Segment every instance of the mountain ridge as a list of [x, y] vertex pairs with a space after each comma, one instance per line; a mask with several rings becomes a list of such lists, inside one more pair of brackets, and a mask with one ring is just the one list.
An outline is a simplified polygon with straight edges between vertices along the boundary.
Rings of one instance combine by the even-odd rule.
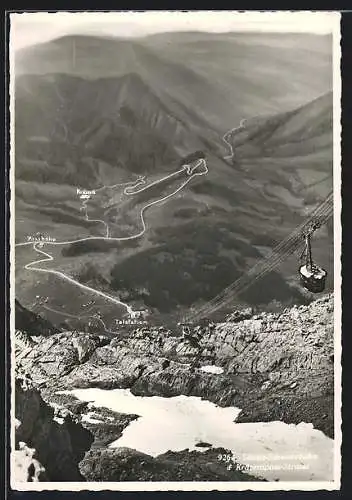
[[[332, 88], [331, 61], [331, 45], [328, 36], [323, 43], [312, 45], [305, 37], [284, 35], [284, 39], [291, 42], [280, 48], [280, 36], [275, 36], [274, 46], [265, 45], [266, 35], [240, 35], [236, 36], [212, 35], [210, 41], [205, 35], [197, 43], [205, 44], [201, 51], [194, 49], [194, 44], [183, 43], [186, 35], [179, 37], [167, 34], [144, 39], [104, 40], [101, 48], [99, 38], [84, 37], [84, 41], [74, 56], [72, 51], [57, 52], [50, 43], [44, 44], [38, 49], [32, 48], [17, 59], [17, 75], [23, 66], [24, 73], [49, 72], [64, 72], [82, 75], [87, 78], [98, 78], [102, 76], [114, 76], [135, 71], [151, 84], [153, 88], [188, 105], [190, 97], [201, 110], [204, 117], [209, 117], [215, 126], [224, 132], [242, 118], [252, 116], [260, 112], [278, 112], [282, 108], [297, 107], [300, 103], [310, 100], [328, 88]], [[66, 46], [73, 39], [64, 39]], [[235, 87], [239, 87], [240, 101]], [[286, 73], [291, 73], [291, 79], [286, 78]], [[190, 85], [193, 79], [195, 84], [193, 90]], [[239, 105], [241, 113], [235, 111]]]

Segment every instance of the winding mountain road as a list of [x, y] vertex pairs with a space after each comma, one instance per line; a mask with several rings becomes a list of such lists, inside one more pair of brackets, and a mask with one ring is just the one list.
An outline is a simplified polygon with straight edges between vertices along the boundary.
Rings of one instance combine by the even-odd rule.
[[[158, 199], [146, 205], [141, 209], [140, 214], [142, 228], [140, 232], [134, 235], [124, 237], [98, 236], [92, 236], [64, 241], [52, 241], [42, 242], [46, 245], [64, 245], [87, 241], [98, 240], [121, 241], [129, 241], [143, 236], [146, 230], [146, 226], [144, 216], [144, 212], [150, 207], [163, 202], [172, 197], [180, 191], [195, 177], [205, 175], [208, 173], [208, 168], [204, 159], [200, 159], [198, 163], [193, 167], [186, 165], [179, 170], [159, 180], [154, 182], [135, 192], [124, 191], [124, 194], [129, 195], [137, 194], [178, 174], [184, 171], [186, 171], [189, 177], [186, 181], [173, 192], [166, 196], [160, 199]], [[28, 241], [26, 242], [16, 243], [15, 247], [30, 245], [34, 242]], [[194, 172], [195, 169], [201, 165], [206, 169], [202, 172]], [[145, 182], [143, 179], [138, 182]]]
[[[46, 258], [40, 259], [29, 263], [24, 266], [26, 270], [52, 274], [88, 292], [99, 296], [111, 302], [124, 307], [132, 318], [135, 314], [131, 306], [110, 295], [83, 284], [60, 271], [39, 267], [38, 264], [50, 262], [54, 260], [51, 255], [37, 247], [41, 244], [41, 248], [45, 245], [65, 245], [88, 241], [128, 241], [142, 237], [146, 233], [147, 227], [144, 214], [148, 208], [166, 201], [174, 196], [184, 188], [194, 177], [205, 175], [209, 172], [205, 159], [199, 159], [195, 165], [184, 165], [178, 170], [147, 185], [146, 176], [139, 176], [136, 180], [123, 183], [119, 183], [109, 186], [104, 186], [95, 189], [96, 192], [105, 189], [113, 189], [117, 187], [125, 186], [123, 193], [126, 197], [136, 195], [144, 191], [184, 172], [188, 175], [188, 178], [173, 192], [159, 199], [152, 201], [140, 209], [141, 230], [137, 233], [133, 235], [124, 237], [112, 237], [107, 222], [101, 219], [90, 219], [88, 215], [88, 209], [87, 204], [89, 200], [83, 202], [82, 207], [85, 213], [85, 220], [91, 222], [101, 223], [105, 226], [106, 232], [106, 236], [92, 236], [64, 241], [30, 242], [24, 242], [16, 243], [14, 247], [19, 247], [32, 245], [34, 250]], [[224, 134], [222, 138], [231, 153], [223, 158], [226, 159], [232, 159], [234, 155], [233, 145], [228, 140], [231, 135], [236, 132], [244, 129], [246, 121], [246, 119], [242, 119], [239, 125], [231, 129]], [[197, 172], [196, 170], [202, 166], [204, 170]]]
[[119, 300], [112, 296], [88, 286], [81, 283], [67, 275], [59, 271], [52, 269], [40, 268], [35, 265], [45, 262], [54, 261], [53, 257], [49, 254], [38, 248], [38, 243], [34, 243], [33, 247], [36, 252], [45, 256], [46, 258], [35, 261], [25, 265], [24, 268], [28, 270], [46, 273], [52, 274], [73, 284], [84, 290], [102, 297], [112, 302], [121, 306], [125, 307], [128, 313], [132, 315], [134, 310], [127, 304]]
[[[136, 234], [125, 237], [113, 237], [109, 236], [109, 229], [105, 221], [99, 220], [93, 220], [88, 218], [86, 202], [82, 202], [86, 213], [86, 220], [93, 222], [102, 222], [106, 225], [107, 231], [107, 236], [94, 236], [66, 241], [28, 242], [16, 243], [16, 247], [28, 245], [32, 245], [34, 250], [46, 258], [41, 259], [28, 263], [23, 267], [27, 270], [52, 274], [86, 291], [99, 296], [111, 302], [124, 307], [132, 318], [135, 314], [131, 306], [110, 295], [83, 284], [60, 271], [39, 267], [38, 264], [46, 262], [50, 262], [54, 260], [51, 255], [37, 247], [41, 244], [41, 248], [45, 245], [64, 245], [93, 240], [118, 241], [127, 241], [142, 237], [147, 229], [144, 214], [147, 209], [155, 205], [165, 202], [183, 189], [194, 177], [208, 174], [208, 168], [204, 159], [200, 159], [194, 166], [189, 165], [185, 165], [177, 171], [147, 185], [137, 191], [130, 192], [130, 189], [134, 189], [141, 185], [146, 184], [145, 177], [141, 177], [134, 181], [123, 184], [115, 184], [113, 187], [124, 185], [128, 186], [124, 190], [124, 195], [131, 196], [137, 194], [150, 188], [175, 176], [184, 171], [187, 173], [188, 177], [176, 190], [171, 193], [144, 206], [140, 211], [140, 217], [142, 225], [141, 231]], [[196, 172], [196, 169], [201, 166], [205, 169], [200, 172]]]
[[234, 152], [232, 144], [228, 141], [228, 137], [232, 135], [235, 132], [242, 130], [244, 130], [246, 121], [246, 119], [242, 119], [237, 127], [235, 127], [231, 129], [224, 134], [222, 139], [230, 150], [230, 155], [225, 156], [224, 159], [232, 159], [234, 155]]

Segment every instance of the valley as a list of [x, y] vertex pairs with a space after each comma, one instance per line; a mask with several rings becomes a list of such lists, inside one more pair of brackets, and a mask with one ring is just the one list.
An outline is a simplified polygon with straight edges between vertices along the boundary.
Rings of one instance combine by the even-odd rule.
[[[175, 321], [191, 308], [211, 299], [263, 258], [277, 242], [287, 237], [330, 192], [332, 185], [332, 96], [327, 79], [320, 89], [316, 78], [309, 89], [307, 74], [310, 70], [296, 59], [296, 76], [301, 78], [301, 104], [294, 100], [294, 81], [284, 104], [279, 89], [276, 98], [257, 101], [262, 92], [250, 93], [253, 107], [249, 110], [239, 71], [230, 73], [240, 100], [233, 98], [229, 107], [229, 75], [222, 70], [222, 83], [215, 79], [215, 53], [227, 58], [231, 49], [240, 68], [249, 57], [259, 57], [264, 50], [268, 64], [273, 64], [271, 46], [258, 47], [258, 37], [217, 36], [205, 42], [200, 35], [188, 34], [181, 45], [174, 40], [162, 49], [159, 36], [136, 41], [68, 37], [26, 50], [27, 59], [18, 54], [16, 90], [16, 280], [19, 300], [28, 308], [34, 301], [34, 285], [39, 278], [42, 295], [49, 301], [41, 313], [59, 325], [64, 316], [61, 303], [54, 291], [60, 279], [65, 289], [74, 288], [66, 316], [69, 326], [85, 313], [75, 295], [80, 287], [84, 303], [94, 299], [102, 321], [107, 323], [134, 310], [148, 311], [148, 317], [157, 322]], [[304, 303], [310, 299], [296, 284], [297, 256], [292, 256], [264, 278], [259, 286], [236, 298], [236, 303], [271, 307], [271, 303]], [[329, 269], [327, 289], [332, 287], [332, 225], [328, 222], [315, 235], [314, 254], [321, 265]], [[325, 76], [329, 61], [323, 46], [314, 45], [314, 56]], [[85, 63], [93, 54], [84, 50], [87, 46], [104, 54], [97, 73]], [[108, 46], [119, 48], [119, 64], [107, 64]], [[187, 168], [181, 161], [199, 150], [207, 158], [193, 161]], [[40, 242], [26, 241], [38, 234], [57, 240]], [[75, 47], [75, 64], [70, 68], [70, 48]], [[308, 102], [314, 87], [321, 96]], [[207, 67], [201, 47], [211, 56]], [[214, 98], [204, 101], [206, 87]], [[292, 49], [287, 35], [286, 56]], [[172, 63], [165, 59], [168, 50], [172, 52]], [[181, 88], [181, 79], [189, 81], [187, 88]], [[262, 81], [263, 89], [273, 81]], [[298, 50], [295, 40], [292, 50]]]

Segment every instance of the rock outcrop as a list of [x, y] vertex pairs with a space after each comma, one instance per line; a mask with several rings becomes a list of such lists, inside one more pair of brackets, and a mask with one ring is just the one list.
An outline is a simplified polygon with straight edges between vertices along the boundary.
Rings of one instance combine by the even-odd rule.
[[37, 454], [36, 450], [33, 448], [29, 448], [24, 442], [18, 442], [18, 448], [13, 453], [12, 459], [13, 461], [13, 467], [12, 472], [16, 482], [44, 482], [49, 480], [44, 467], [36, 458]]
[[[145, 327], [126, 334], [126, 330], [112, 339], [107, 336], [65, 331], [48, 336], [33, 336], [30, 342], [18, 342], [16, 367], [20, 375], [16, 381], [16, 449], [13, 454], [15, 476], [21, 481], [144, 481], [212, 480], [229, 481], [249, 480], [251, 476], [235, 468], [228, 470], [217, 460], [218, 450], [170, 452], [154, 457], [126, 448], [108, 448], [109, 444], [121, 437], [124, 429], [139, 416], [118, 413], [79, 401], [66, 392], [74, 388], [96, 387], [105, 389], [129, 388], [134, 395], [170, 397], [183, 394], [202, 397], [224, 407], [232, 405], [241, 409], [237, 422], [273, 421], [279, 420], [289, 423], [309, 422], [333, 438], [333, 295], [327, 295], [307, 305], [289, 308], [280, 313], [256, 314], [249, 310], [232, 314], [225, 322], [198, 326], [185, 339], [165, 329]], [[214, 364], [218, 369], [212, 372], [202, 368]], [[28, 381], [22, 373], [30, 373], [33, 381]]]
[[90, 481], [209, 481], [259, 481], [255, 477], [236, 469], [236, 463], [229, 467], [218, 459], [219, 453], [229, 453], [225, 449], [212, 449], [201, 453], [195, 451], [169, 452], [154, 458], [146, 454], [127, 448], [118, 448], [116, 449], [94, 450], [86, 454], [80, 466], [82, 474]]
[[[203, 327], [196, 336], [199, 340], [191, 342], [168, 332], [161, 333], [157, 328], [138, 330], [113, 339], [81, 333], [63, 332], [47, 338], [38, 338], [38, 344], [20, 360], [49, 397], [53, 390], [90, 387], [109, 388], [130, 388], [135, 395], [175, 396], [182, 394], [203, 397], [221, 406], [236, 406], [242, 409], [238, 421], [264, 421], [281, 420], [288, 423], [310, 422], [331, 437], [333, 432], [333, 295], [327, 295], [306, 306], [295, 306], [280, 313], [265, 313], [250, 316], [250, 312], [233, 315], [233, 320]], [[202, 365], [216, 364], [224, 369], [222, 374], [207, 373], [201, 370]]]
[[93, 442], [93, 435], [81, 425], [71, 412], [60, 406], [51, 407], [43, 400], [38, 389], [34, 387], [30, 378], [26, 375], [18, 375], [15, 382], [15, 449], [13, 453], [13, 476], [15, 481], [85, 481], [84, 477], [80, 473], [78, 465]]

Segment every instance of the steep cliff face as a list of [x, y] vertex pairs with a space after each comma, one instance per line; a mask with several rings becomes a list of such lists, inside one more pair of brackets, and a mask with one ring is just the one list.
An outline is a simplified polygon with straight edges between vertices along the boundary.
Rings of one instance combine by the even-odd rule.
[[90, 447], [93, 440], [92, 434], [79, 423], [67, 409], [58, 406], [54, 408], [48, 405], [42, 398], [39, 391], [34, 387], [30, 378], [26, 375], [17, 375], [15, 385], [15, 449], [12, 456], [13, 462], [13, 478], [15, 482], [52, 481], [85, 481], [80, 472], [78, 466], [85, 453]]
[[[277, 314], [262, 314], [244, 318], [230, 316], [229, 321], [194, 331], [194, 338], [186, 340], [169, 332], [152, 328], [135, 331], [112, 340], [94, 335], [66, 332], [41, 339], [32, 350], [20, 361], [33, 375], [34, 380], [40, 381], [44, 397], [50, 399], [56, 389], [71, 389], [75, 387], [128, 388], [136, 395], [176, 396], [181, 394], [199, 396], [223, 406], [235, 406], [243, 409], [237, 421], [264, 421], [281, 420], [288, 423], [310, 422], [331, 437], [333, 432], [333, 295], [327, 295], [306, 306], [294, 307]], [[223, 369], [221, 374], [206, 373], [202, 368], [207, 365], [214, 365]]]

